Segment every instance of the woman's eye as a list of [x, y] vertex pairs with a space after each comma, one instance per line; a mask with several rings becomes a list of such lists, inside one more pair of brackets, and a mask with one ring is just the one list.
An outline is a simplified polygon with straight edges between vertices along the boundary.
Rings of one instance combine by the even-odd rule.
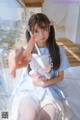
[[44, 28], [44, 31], [48, 31], [48, 28]]
[[37, 29], [35, 32], [36, 33], [38, 33]]

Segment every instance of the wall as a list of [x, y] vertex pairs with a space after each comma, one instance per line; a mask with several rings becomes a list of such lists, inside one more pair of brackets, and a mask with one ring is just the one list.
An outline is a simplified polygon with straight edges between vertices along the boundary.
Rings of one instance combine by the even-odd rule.
[[77, 28], [76, 41], [74, 41], [78, 44], [80, 44], [80, 7], [79, 5], [79, 9], [78, 20]]
[[66, 3], [54, 2], [54, 0], [44, 0], [44, 3], [42, 8], [42, 12], [46, 14], [50, 19], [51, 20], [55, 21], [56, 23], [57, 24], [61, 26], [61, 25], [65, 27], [65, 30], [63, 34], [61, 33], [63, 32], [57, 32], [56, 30], [58, 37], [65, 37], [69, 39], [70, 40], [75, 43], [80, 44], [80, 4], [73, 3], [73, 4]]
[[[54, 3], [53, 0], [45, 0], [43, 4], [42, 11], [44, 13], [52, 20], [56, 21], [57, 24], [61, 23], [59, 24], [65, 24], [65, 18], [67, 14], [67, 9], [68, 9], [66, 4], [60, 3], [61, 4], [57, 3]], [[63, 21], [63, 19], [64, 19], [64, 20]]]
[[[67, 8], [68, 5], [61, 3], [57, 3], [52, 0], [44, 0], [44, 3], [42, 8], [42, 12], [46, 14], [49, 18], [50, 20], [55, 22], [57, 26], [63, 26], [65, 29], [65, 25], [67, 13], [68, 6]], [[55, 28], [56, 37], [57, 39], [61, 37], [65, 37], [65, 31], [61, 31], [61, 32], [56, 29]]]
[[68, 6], [69, 10], [68, 8], [68, 13], [66, 21], [66, 31], [65, 32], [66, 36], [64, 36], [72, 41], [72, 42], [76, 43], [77, 30], [78, 26], [78, 20], [79, 12], [79, 8], [77, 4], [72, 4], [74, 5], [71, 4]]

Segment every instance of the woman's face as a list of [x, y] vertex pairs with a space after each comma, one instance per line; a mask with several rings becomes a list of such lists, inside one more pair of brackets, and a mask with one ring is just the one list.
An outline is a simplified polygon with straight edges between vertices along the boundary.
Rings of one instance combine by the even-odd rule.
[[33, 35], [34, 35], [37, 41], [38, 45], [40, 44], [41, 45], [46, 44], [47, 38], [48, 40], [49, 32], [49, 27], [47, 25], [47, 28], [45, 24], [44, 24], [40, 27], [36, 24], [34, 27]]

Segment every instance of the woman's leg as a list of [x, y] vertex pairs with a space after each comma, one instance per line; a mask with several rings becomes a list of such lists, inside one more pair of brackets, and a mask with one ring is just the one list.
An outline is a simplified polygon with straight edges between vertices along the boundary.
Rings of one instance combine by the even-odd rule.
[[56, 120], [57, 110], [57, 109], [55, 105], [56, 104], [48, 104], [46, 105], [41, 109], [40, 114], [40, 120]]
[[40, 120], [57, 120], [57, 116], [59, 113], [59, 109], [53, 98], [47, 94], [46, 94], [44, 98], [41, 102], [40, 105], [41, 105], [40, 114]]
[[10, 115], [9, 120], [38, 120], [37, 115], [40, 108], [39, 106], [39, 102], [38, 101], [33, 99], [33, 98], [28, 95], [24, 94], [18, 94], [20, 95], [16, 95], [13, 100], [12, 103], [12, 105], [10, 106], [12, 106], [10, 111]]
[[40, 108], [38, 103], [35, 101], [33, 101], [35, 100], [30, 97], [25, 97], [21, 102], [20, 104], [19, 111], [18, 119], [21, 120], [38, 120], [38, 113]]

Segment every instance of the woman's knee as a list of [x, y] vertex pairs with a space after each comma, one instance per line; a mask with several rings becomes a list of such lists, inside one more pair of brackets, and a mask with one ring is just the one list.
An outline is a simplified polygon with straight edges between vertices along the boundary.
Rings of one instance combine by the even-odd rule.
[[47, 105], [42, 108], [44, 109], [42, 109], [40, 114], [42, 115], [40, 115], [42, 119], [40, 120], [55, 120], [57, 111], [56, 112], [57, 109], [55, 105], [51, 104], [52, 105]]
[[37, 116], [39, 111], [39, 105], [36, 101], [31, 98], [27, 97], [26, 97], [21, 101], [19, 109], [19, 114], [20, 120], [37, 120]]
[[40, 120], [51, 120], [51, 119], [48, 113], [43, 109], [42, 109], [39, 114], [39, 116]]

